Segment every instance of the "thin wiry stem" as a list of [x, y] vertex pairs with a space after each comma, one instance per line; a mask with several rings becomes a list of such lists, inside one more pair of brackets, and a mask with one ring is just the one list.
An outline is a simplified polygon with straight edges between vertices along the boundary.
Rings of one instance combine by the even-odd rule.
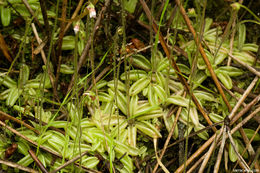
[[208, 161], [210, 158], [212, 154], [212, 153], [214, 150], [218, 142], [218, 141], [222, 135], [222, 134], [225, 129], [225, 124], [220, 130], [220, 132], [214, 140], [209, 149], [206, 156], [203, 161], [201, 166], [199, 170], [199, 173], [203, 173], [206, 166], [208, 162]]
[[180, 0], [176, 0], [176, 3], [179, 7], [181, 13], [185, 21], [187, 26], [192, 34], [194, 38], [195, 42], [199, 48], [199, 50], [206, 65], [217, 88], [224, 101], [228, 108], [231, 113], [232, 108], [229, 103], [220, 84], [216, 75], [213, 69], [211, 64], [208, 59], [204, 50], [197, 36], [196, 32], [191, 24], [191, 22], [185, 10], [182, 5], [181, 6]]
[[219, 167], [221, 162], [222, 156], [224, 149], [226, 138], [226, 128], [225, 126], [222, 134], [222, 137], [221, 146], [220, 146], [218, 154], [214, 168], [214, 173], [218, 173], [219, 171]]

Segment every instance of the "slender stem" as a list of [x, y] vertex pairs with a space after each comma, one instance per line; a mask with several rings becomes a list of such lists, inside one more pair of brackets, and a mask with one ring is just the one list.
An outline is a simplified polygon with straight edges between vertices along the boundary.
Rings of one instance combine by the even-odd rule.
[[33, 15], [33, 18], [37, 24], [41, 29], [42, 31], [43, 29], [43, 28], [36, 16], [34, 12], [30, 6], [27, 0], [22, 0], [25, 6], [31, 15], [32, 17]]
[[205, 63], [206, 64], [209, 71], [211, 75], [213, 80], [215, 83], [218, 90], [222, 97], [230, 112], [232, 111], [232, 107], [230, 106], [229, 102], [226, 97], [222, 88], [213, 69], [211, 64], [208, 59], [204, 50], [197, 36], [196, 32], [191, 24], [191, 22], [185, 10], [182, 5], [181, 6], [180, 0], [176, 0], [176, 4], [179, 6], [180, 10], [181, 13], [188, 27], [194, 38], [195, 42], [199, 48], [199, 50]]
[[47, 169], [46, 169], [42, 163], [38, 158], [34, 152], [33, 150], [29, 149], [28, 151], [30, 155], [35, 162], [43, 173], [48, 173]]
[[4, 112], [3, 113], [0, 109], [0, 113], [1, 117], [0, 115], [0, 120], [7, 119], [13, 120], [14, 121], [22, 125], [23, 126], [24, 126], [38, 134], [40, 134], [40, 132], [34, 128], [23, 121], [20, 120], [12, 116], [7, 114]]
[[[90, 37], [80, 57], [77, 68], [77, 73], [82, 66], [85, 61], [85, 60], [87, 56], [88, 55], [92, 40], [92, 37]], [[98, 17], [95, 23], [93, 30], [93, 38], [94, 38], [96, 33], [99, 28], [99, 26], [101, 22], [102, 17], [105, 12], [107, 8], [110, 3], [110, 0], [106, 0], [105, 3], [105, 5], [99, 13]], [[75, 79], [75, 72], [73, 76], [68, 87], [68, 89], [67, 94], [71, 89]]]
[[[170, 52], [167, 45], [164, 40], [163, 36], [162, 36], [161, 32], [158, 32], [159, 33], [159, 39], [164, 51], [166, 54], [168, 58], [172, 63], [171, 64], [176, 71], [177, 74], [179, 79], [184, 86], [187, 92], [187, 93], [191, 95], [192, 99], [196, 106], [203, 116], [209, 125], [211, 125], [213, 124], [211, 120], [209, 118], [207, 114], [201, 106], [196, 97], [190, 92], [190, 88], [188, 84], [183, 76], [183, 74], [181, 73], [179, 68], [176, 63], [174, 59], [170, 54]], [[150, 11], [147, 5], [144, 0], [140, 0], [141, 3], [145, 12], [148, 17], [148, 19], [152, 18]], [[157, 26], [153, 19], [152, 26], [155, 32], [157, 33], [157, 31], [158, 31]], [[216, 131], [217, 131], [216, 127], [212, 127], [213, 130]]]
[[0, 164], [6, 165], [10, 167], [16, 168], [30, 173], [40, 173], [38, 171], [27, 167], [21, 165], [16, 163], [5, 160], [0, 159]]
[[80, 154], [74, 158], [68, 161], [54, 170], [52, 171], [51, 172], [51, 173], [55, 173], [59, 171], [69, 165], [81, 158], [88, 153], [90, 152], [86, 151]]

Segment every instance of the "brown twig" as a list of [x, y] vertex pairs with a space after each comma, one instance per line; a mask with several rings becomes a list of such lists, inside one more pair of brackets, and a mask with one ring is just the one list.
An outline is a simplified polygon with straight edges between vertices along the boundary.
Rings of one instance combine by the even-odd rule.
[[43, 17], [45, 30], [44, 30], [48, 38], [48, 41], [50, 41], [51, 35], [49, 23], [47, 14], [47, 10], [45, 2], [45, 0], [38, 0], [40, 1], [40, 5], [42, 14]]
[[240, 60], [236, 57], [231, 54], [228, 54], [232, 59], [236, 61], [240, 64], [245, 67], [251, 72], [257, 76], [260, 77], [260, 72], [258, 71], [257, 70], [246, 63]]
[[193, 164], [187, 172], [188, 173], [194, 173], [195, 172], [194, 169], [196, 169], [206, 156], [208, 154], [206, 153], [198, 160], [197, 160], [195, 164]]
[[[105, 67], [102, 71], [101, 73], [98, 73], [100, 74], [96, 77], [95, 81], [97, 82], [108, 72], [111, 68], [110, 64], [109, 66]], [[93, 82], [89, 87], [88, 90], [91, 90], [93, 86]]]
[[[41, 125], [45, 126], [49, 124], [32, 116], [28, 115], [24, 117], [26, 118], [33, 121], [37, 123], [41, 123]], [[64, 135], [65, 137], [65, 132], [62, 130], [58, 128], [51, 126], [50, 126], [47, 128], [58, 132]]]
[[[216, 137], [216, 132], [212, 137], [205, 142], [201, 147], [192, 154], [193, 155], [189, 157], [185, 163], [186, 167], [196, 158], [212, 143]], [[177, 173], [183, 172], [184, 168], [184, 164], [183, 164], [174, 172]]]
[[185, 19], [186, 24], [193, 36], [196, 44], [198, 47], [202, 57], [210, 73], [213, 80], [214, 81], [217, 88], [224, 101], [228, 108], [229, 112], [233, 111], [232, 110], [232, 108], [229, 103], [224, 93], [223, 89], [222, 89], [217, 77], [213, 69], [211, 64], [208, 59], [202, 46], [197, 36], [196, 32], [191, 24], [191, 22], [185, 10], [182, 5], [181, 6], [180, 0], [176, 0], [176, 4], [179, 6], [180, 12], [183, 17], [184, 21]]
[[[246, 91], [245, 90], [234, 85], [233, 84], [232, 90], [234, 90], [234, 91], [239, 93], [242, 94]], [[252, 93], [249, 93], [248, 97], [254, 99], [256, 96], [257, 98], [257, 95]]]
[[21, 170], [24, 171], [31, 173], [40, 173], [38, 171], [27, 167], [21, 165], [16, 163], [5, 160], [0, 159], [0, 164], [6, 165], [10, 167], [16, 168]]
[[[251, 144], [256, 135], [256, 133], [257, 135], [260, 128], [260, 125], [258, 125], [258, 127], [251, 138], [249, 142], [249, 144]], [[241, 156], [243, 156], [248, 148], [249, 146], [250, 145], [246, 145], [246, 146], [241, 154]], [[256, 169], [258, 169], [259, 171], [258, 164], [259, 163], [254, 164], [256, 165]], [[233, 172], [236, 167], [238, 163], [239, 162], [237, 162], [233, 169]]]
[[222, 138], [219, 150], [216, 161], [214, 168], [214, 173], [218, 173], [219, 171], [220, 164], [222, 159], [223, 152], [225, 148], [224, 149], [226, 140], [226, 135], [227, 131], [226, 133], [227, 128], [225, 127], [222, 134]]
[[[221, 83], [222, 88], [231, 96], [237, 101], [240, 99], [232, 92], [232, 91], [228, 89], [222, 84]], [[245, 107], [246, 105], [245, 101], [244, 103], [243, 101], [242, 106]], [[243, 91], [242, 95], [244, 93]], [[248, 94], [248, 96], [249, 96], [249, 95]]]
[[[174, 121], [170, 131], [164, 144], [164, 146], [160, 156], [159, 158], [160, 162], [165, 153], [171, 138], [175, 129], [175, 127], [177, 124], [177, 122], [179, 118], [182, 108], [183, 107], [179, 107]], [[153, 173], [155, 173], [159, 165], [159, 163], [157, 162], [153, 170]], [[184, 92], [183, 97], [186, 97], [186, 92]]]
[[[248, 87], [237, 103], [233, 109], [229, 116], [229, 119], [232, 120], [232, 119], [235, 115], [239, 108], [253, 88], [258, 80], [258, 77], [255, 77], [254, 79]], [[251, 156], [254, 155], [255, 152], [252, 146], [249, 142], [249, 141], [243, 129], [242, 128], [238, 130], [240, 131], [240, 132], [246, 145], [249, 145], [248, 150]]]
[[38, 19], [35, 15], [34, 11], [32, 9], [29, 4], [27, 0], [22, 0], [25, 6], [31, 15], [32, 16], [33, 16], [35, 21], [37, 24], [41, 29], [43, 32], [43, 28]]
[[[179, 79], [184, 86], [187, 92], [187, 93], [191, 95], [192, 99], [196, 106], [203, 116], [209, 125], [211, 125], [213, 124], [204, 110], [199, 103], [196, 97], [190, 92], [190, 88], [188, 84], [180, 71], [180, 70], [175, 61], [174, 58], [171, 57], [170, 52], [167, 45], [164, 40], [163, 36], [162, 35], [160, 31], [159, 33], [158, 31], [156, 23], [155, 23], [150, 11], [147, 5], [144, 0], [140, 0], [141, 3], [145, 12], [148, 17], [149, 20], [153, 20], [152, 23], [153, 28], [155, 32], [159, 34], [159, 39], [165, 53], [168, 58], [172, 63], [171, 64], [176, 71], [177, 74]], [[211, 128], [215, 131], [218, 130], [214, 127]]]
[[220, 130], [220, 132], [216, 137], [212, 143], [209, 149], [208, 150], [206, 155], [202, 163], [198, 173], [203, 173], [206, 166], [208, 162], [208, 161], [210, 158], [213, 152], [216, 147], [217, 144], [219, 140], [222, 135], [223, 132], [225, 128], [225, 124]]
[[0, 115], [0, 120], [2, 120], [2, 118], [1, 116], [5, 117], [3, 119], [7, 119], [15, 121], [17, 123], [22, 125], [23, 126], [24, 126], [33, 131], [37, 134], [40, 134], [40, 132], [31, 126], [24, 122], [6, 113], [1, 111], [0, 109], [0, 113], [1, 117]]
[[[216, 136], [216, 133], [209, 139], [191, 156], [189, 158], [186, 162], [185, 165], [187, 166], [196, 158], [212, 143]], [[252, 118], [260, 112], [260, 107], [259, 107], [249, 115], [234, 127], [231, 131], [231, 136], [234, 133], [250, 120]], [[183, 164], [174, 172], [177, 173], [182, 172], [184, 169], [184, 164]], [[232, 125], [232, 123], [229, 124]], [[228, 138], [228, 136], [225, 137]]]
[[35, 154], [33, 150], [29, 149], [28, 151], [30, 155], [35, 162], [39, 168], [43, 173], [48, 173], [47, 169], [46, 169], [42, 163]]
[[[47, 63], [47, 59], [44, 51], [43, 50], [42, 48], [41, 51], [40, 50], [42, 58], [45, 65], [49, 67], [47, 67], [47, 72], [50, 79], [53, 90], [54, 96], [55, 96], [57, 101], [59, 102], [59, 99], [57, 91], [55, 87], [55, 81], [54, 77], [55, 78], [52, 72], [51, 73], [51, 69], [48, 62]], [[39, 36], [35, 26], [33, 22], [31, 25], [32, 25], [32, 28], [36, 39], [39, 45], [43, 42], [42, 41]]]
[[[33, 145], [33, 146], [38, 147], [39, 145], [39, 148], [43, 150], [48, 152], [54, 156], [58, 157], [59, 158], [63, 158], [60, 154], [56, 152], [49, 149], [48, 148], [38, 144], [38, 143], [33, 141], [27, 137], [23, 135], [19, 132], [7, 125], [3, 122], [0, 119], [0, 125], [9, 130], [13, 133], [22, 138]], [[74, 164], [78, 167], [80, 167], [87, 171], [97, 173], [97, 172], [100, 173], [99, 171], [93, 170], [84, 166], [80, 165], [77, 163]]]
[[[105, 6], [103, 7], [102, 8], [100, 12], [99, 13], [98, 17], [96, 21], [93, 29], [92, 36], [90, 36], [88, 41], [87, 44], [86, 44], [81, 56], [80, 57], [77, 67], [77, 74], [79, 70], [82, 66], [85, 61], [86, 57], [88, 54], [91, 44], [92, 40], [93, 42], [92, 38], [94, 38], [96, 33], [99, 28], [100, 22], [101, 24], [101, 19], [107, 8], [110, 3], [110, 0], [106, 0], [105, 2]], [[75, 78], [75, 73], [74, 73], [71, 80], [69, 85], [68, 87], [68, 91], [70, 91], [73, 85]]]
[[86, 151], [80, 154], [74, 158], [68, 161], [54, 170], [52, 171], [51, 172], [51, 173], [55, 173], [69, 165], [76, 161], [88, 153], [88, 151]]
[[57, 50], [56, 59], [58, 60], [57, 65], [56, 73], [55, 84], [54, 83], [55, 90], [57, 90], [58, 82], [60, 73], [60, 69], [62, 56], [62, 43], [65, 32], [65, 24], [67, 8], [67, 0], [63, 0], [62, 7], [62, 14], [61, 16], [62, 20], [60, 26], [60, 31], [59, 36], [57, 42]]
[[248, 95], [251, 91], [255, 85], [258, 80], [258, 77], [255, 77], [254, 79], [243, 94], [233, 109], [229, 116], [229, 119], [233, 120], [232, 119], [235, 115], [235, 114], [238, 110], [241, 105], [247, 97]]
[[[33, 141], [27, 137], [23, 135], [19, 132], [9, 126], [4, 123], [5, 122], [0, 121], [0, 125], [6, 128], [11, 131], [11, 132], [24, 139], [35, 146], [39, 146], [37, 145], [39, 144]], [[59, 153], [53, 151], [43, 146], [38, 147], [50, 153], [55, 156], [60, 157], [61, 157], [59, 154]]]
[[232, 125], [242, 116], [247, 112], [249, 111], [251, 107], [255, 105], [255, 104], [259, 102], [260, 98], [260, 95], [257, 96], [257, 97], [248, 104], [247, 105], [247, 106], [243, 109], [237, 114], [233, 117], [230, 123]]

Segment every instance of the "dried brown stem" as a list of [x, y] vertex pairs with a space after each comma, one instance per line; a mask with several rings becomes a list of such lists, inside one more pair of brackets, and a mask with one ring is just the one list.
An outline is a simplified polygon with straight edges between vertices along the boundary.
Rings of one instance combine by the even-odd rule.
[[238, 160], [239, 163], [240, 161], [240, 165], [244, 168], [243, 169], [247, 170], [251, 169], [249, 167], [241, 155], [239, 154], [238, 149], [236, 146], [232, 136], [230, 132], [230, 130], [227, 130], [228, 137], [230, 141], [231, 145], [235, 152], [237, 156]]
[[[108, 72], [111, 68], [111, 66], [108, 66], [104, 68], [101, 73], [98, 73], [100, 74], [96, 77], [95, 81], [97, 82]], [[88, 89], [88, 90], [92, 90], [91, 89], [93, 86], [93, 82]]]
[[203, 161], [199, 170], [199, 173], [203, 173], [206, 166], [208, 162], [208, 161], [210, 158], [219, 140], [222, 135], [223, 132], [225, 128], [225, 124], [220, 130], [220, 132], [214, 140], [209, 149], [207, 152], [207, 153]]
[[[258, 125], [258, 128], [257, 128], [249, 142], [249, 144], [251, 144], [256, 135], [257, 134], [258, 134], [259, 129], [260, 131], [260, 125]], [[243, 156], [248, 148], [250, 146], [248, 145], [247, 144], [243, 151], [241, 155]], [[258, 169], [259, 170], [258, 166], [259, 167], [258, 162], [257, 161], [256, 165], [256, 169]], [[237, 162], [233, 169], [233, 172], [236, 167], [238, 163], [239, 162]]]
[[0, 164], [6, 165], [10, 167], [16, 168], [21, 170], [24, 171], [31, 173], [40, 173], [38, 171], [27, 167], [21, 165], [16, 163], [5, 160], [0, 159]]
[[29, 149], [31, 150], [28, 150], [29, 153], [32, 158], [35, 162], [39, 168], [43, 173], [48, 173], [47, 169], [46, 169], [42, 163], [35, 154], [33, 150]]
[[[140, 0], [140, 1], [147, 16], [149, 20], [152, 20], [152, 26], [155, 32], [159, 34], [159, 40], [162, 46], [165, 53], [169, 60], [169, 61], [173, 62], [171, 64], [176, 71], [177, 74], [180, 81], [184, 86], [188, 94], [191, 95], [192, 99], [196, 106], [203, 116], [209, 125], [211, 125], [213, 124], [211, 120], [209, 118], [207, 114], [201, 106], [198, 101], [196, 97], [190, 92], [190, 88], [188, 84], [180, 71], [180, 70], [176, 63], [174, 59], [171, 55], [167, 45], [164, 40], [163, 36], [162, 35], [160, 31], [159, 33], [157, 27], [156, 23], [151, 15], [151, 13], [147, 5], [144, 0]], [[214, 127], [211, 128], [215, 131], [218, 130]]]
[[[54, 77], [55, 78], [52, 72], [51, 73], [51, 68], [49, 66], [49, 62], [48, 64], [47, 59], [44, 51], [43, 50], [42, 48], [41, 51], [40, 50], [42, 58], [45, 65], [48, 66], [47, 71], [49, 77], [52, 85], [54, 96], [56, 97], [57, 101], [59, 101], [57, 91], [55, 87], [55, 81]], [[39, 36], [35, 26], [34, 23], [30, 24], [32, 25], [32, 28], [36, 39], [39, 45], [43, 42], [42, 41]]]
[[[240, 122], [231, 130], [231, 134], [232, 134], [240, 128], [245, 124], [252, 118], [260, 112], [260, 107], [259, 107], [255, 110]], [[232, 125], [232, 122], [231, 123]]]
[[86, 151], [80, 154], [74, 158], [68, 161], [54, 170], [52, 171], [51, 172], [51, 173], [55, 173], [59, 171], [69, 165], [76, 161], [88, 153], [88, 151]]
[[60, 73], [60, 69], [62, 56], [62, 43], [65, 32], [65, 24], [67, 8], [67, 0], [63, 0], [62, 7], [62, 14], [61, 16], [62, 20], [60, 26], [60, 31], [59, 36], [57, 42], [57, 50], [56, 59], [58, 59], [57, 66], [56, 74], [55, 85], [54, 84], [55, 90], [57, 90], [58, 82]]
[[[0, 120], [0, 125], [11, 131], [11, 132], [24, 139], [33, 145], [37, 147], [38, 145], [39, 144], [33, 141], [27, 137], [23, 135], [19, 132], [7, 125], [1, 121]], [[50, 153], [55, 156], [59, 157], [63, 157], [59, 155], [59, 153], [53, 151], [48, 149], [49, 148], [47, 148], [43, 146], [38, 147]]]
[[[237, 100], [235, 101], [239, 101], [239, 99], [232, 91], [228, 89], [222, 84], [221, 83], [222, 88], [231, 96], [235, 99]], [[246, 107], [246, 103], [244, 101], [242, 104], [243, 107]], [[243, 91], [242, 95], [244, 93]], [[248, 94], [248, 96], [249, 96], [249, 95]]]
[[32, 16], [33, 16], [35, 21], [37, 24], [41, 29], [43, 32], [43, 28], [38, 19], [35, 15], [34, 11], [32, 9], [29, 4], [27, 0], [22, 0], [25, 6], [31, 15]]
[[[196, 158], [212, 143], [216, 136], [216, 132], [212, 137], [205, 142], [198, 150], [194, 153], [193, 154], [186, 162], [186, 166], [187, 166]], [[237, 131], [239, 129], [251, 119], [260, 112], [260, 107], [259, 107], [249, 115], [234, 127], [231, 131], [231, 135]], [[184, 164], [180, 166], [175, 172], [176, 173], [183, 172], [184, 168]], [[226, 140], [228, 137], [229, 136], [226, 136]]]
[[206, 153], [198, 160], [197, 160], [195, 164], [193, 164], [187, 172], [188, 173], [194, 173], [194, 169], [196, 169], [206, 156], [207, 153]]
[[[195, 159], [211, 144], [214, 140], [216, 137], [216, 132], [212, 137], [205, 142], [198, 150], [195, 150], [197, 151], [193, 153], [192, 156], [189, 157], [189, 159], [187, 159], [186, 164], [185, 162], [186, 167]], [[183, 172], [184, 168], [184, 164], [183, 164], [174, 172], [177, 173]]]
[[[165, 153], [169, 143], [174, 131], [175, 127], [177, 124], [177, 122], [179, 118], [180, 112], [181, 114], [182, 107], [179, 107], [174, 121], [170, 131], [164, 144], [164, 146], [160, 156], [159, 158], [160, 162]], [[155, 173], [158, 168], [159, 163], [157, 161], [157, 163], [153, 170], [153, 173]], [[186, 95], [186, 91], [183, 96], [184, 98]]]
[[222, 156], [224, 150], [226, 138], [226, 128], [224, 128], [222, 135], [222, 139], [218, 154], [214, 168], [214, 173], [218, 173], [219, 171], [219, 167], [221, 162]]
[[260, 77], [260, 72], [258, 71], [254, 68], [244, 62], [240, 60], [236, 57], [231, 54], [228, 54], [232, 59], [236, 61], [240, 64], [245, 67], [251, 72], [257, 76]]
[[45, 31], [48, 38], [48, 42], [50, 42], [51, 35], [49, 21], [48, 22], [47, 10], [45, 2], [45, 0], [39, 0], [40, 2], [41, 10], [44, 22]]
[[241, 105], [247, 97], [248, 95], [251, 91], [255, 85], [258, 80], [258, 77], [255, 77], [254, 79], [243, 94], [239, 100], [236, 104], [235, 106], [229, 115], [229, 119], [233, 120], [232, 119], [235, 115], [235, 114]]
[[40, 134], [40, 132], [34, 128], [23, 121], [20, 120], [4, 112], [3, 113], [0, 109], [0, 113], [1, 117], [0, 115], [0, 120], [6, 119], [14, 121], [17, 123], [22, 125], [23, 126], [24, 126], [33, 131], [37, 134]]
[[214, 81], [217, 88], [224, 101], [228, 108], [230, 113], [232, 110], [232, 108], [229, 103], [219, 82], [217, 77], [213, 69], [211, 64], [208, 59], [202, 46], [201, 43], [200, 43], [195, 30], [194, 29], [189, 18], [186, 13], [185, 9], [183, 7], [180, 2], [180, 0], [176, 0], [176, 4], [179, 6], [180, 12], [182, 15], [186, 23], [186, 24], [193, 36], [196, 44], [198, 47], [202, 57], [210, 73], [213, 80]]
[[[232, 90], [234, 90], [234, 91], [239, 93], [242, 94], [246, 91], [245, 90], [234, 85], [233, 84]], [[258, 96], [252, 93], [249, 93], [248, 97], [254, 99], [256, 97]]]
[[[0, 121], [0, 125], [9, 130], [13, 133], [22, 138], [33, 145], [33, 146], [37, 147], [39, 146], [39, 148], [43, 150], [48, 152], [54, 156], [58, 157], [59, 158], [63, 158], [60, 154], [45, 147], [41, 145], [38, 145], [39, 144], [33, 141], [27, 137], [23, 135], [19, 132], [9, 126], [4, 123], [5, 122]], [[97, 172], [101, 173], [99, 171], [93, 170], [86, 167], [78, 164], [79, 163], [75, 163], [75, 164], [77, 167], [81, 167], [83, 169], [87, 171], [97, 173]]]
[[230, 123], [231, 125], [235, 123], [237, 120], [247, 112], [249, 111], [251, 107], [255, 105], [257, 103], [258, 103], [260, 99], [260, 95], [257, 96], [257, 97], [248, 104], [247, 105], [246, 107], [233, 117]]

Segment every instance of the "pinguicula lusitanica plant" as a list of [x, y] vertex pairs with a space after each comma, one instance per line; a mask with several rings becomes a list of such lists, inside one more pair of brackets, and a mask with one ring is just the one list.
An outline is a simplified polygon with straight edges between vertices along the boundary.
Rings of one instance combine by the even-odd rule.
[[[56, 160], [53, 166], [51, 154], [39, 149], [37, 156], [48, 170], [53, 170], [63, 164], [66, 160], [71, 159], [83, 152], [88, 151], [87, 155], [83, 156], [80, 162], [85, 167], [98, 170], [98, 164], [112, 163], [114, 168], [121, 172], [135, 172], [134, 157], [142, 158], [151, 153], [149, 146], [143, 146], [144, 141], [150, 141], [164, 137], [165, 127], [169, 132], [176, 117], [176, 111], [170, 114], [173, 107], [181, 107], [182, 110], [173, 134], [174, 139], [178, 139], [179, 124], [184, 124], [188, 127], [184, 133], [184, 137], [193, 131], [202, 130], [207, 124], [188, 95], [184, 96], [185, 91], [183, 86], [178, 80], [176, 72], [171, 66], [169, 61], [158, 49], [151, 59], [147, 54], [135, 53], [129, 59], [129, 75], [119, 70], [119, 77], [111, 79], [109, 75], [104, 79], [100, 81], [90, 90], [85, 91], [79, 98], [74, 98], [62, 104], [67, 114], [63, 120], [52, 120], [57, 111], [50, 108], [49, 104], [54, 103], [61, 106], [46, 97], [51, 95], [51, 84], [48, 76], [43, 80], [44, 73], [38, 73], [31, 79], [29, 66], [24, 63], [20, 65], [19, 75], [7, 75], [1, 72], [0, 81], [2, 89], [0, 98], [5, 101], [6, 105], [24, 115], [36, 117], [50, 126], [58, 128], [64, 131], [65, 135], [57, 131], [49, 129], [42, 131], [41, 137], [25, 127], [17, 129], [20, 133], [41, 145], [59, 154], [61, 158]], [[184, 77], [190, 80], [193, 93], [203, 108], [209, 111], [209, 118], [215, 123], [222, 121], [228, 115], [228, 111], [216, 90], [209, 77], [209, 73], [203, 60], [198, 53], [197, 69], [196, 74], [192, 74], [192, 58], [197, 48], [194, 42], [180, 34], [178, 44], [187, 54], [188, 59], [173, 55]], [[221, 41], [222, 32], [220, 28], [211, 28], [212, 20], [206, 18], [202, 43], [207, 56], [218, 78], [228, 90], [233, 87], [232, 80], [244, 74], [244, 70], [226, 64], [230, 48], [229, 39]], [[238, 33], [235, 39], [232, 54], [250, 66], [256, 62], [253, 53], [257, 51], [257, 45], [245, 43], [245, 36], [246, 28], [244, 24], [239, 24]], [[82, 21], [78, 21], [83, 31], [80, 31], [78, 43], [75, 40], [75, 36], [67, 35], [63, 38], [62, 50], [69, 52], [77, 47], [77, 53], [81, 54], [86, 40], [86, 26]], [[27, 151], [32, 147], [26, 140], [17, 137], [18, 151], [22, 157], [17, 160], [18, 165], [30, 166], [34, 162]], [[60, 72], [64, 75], [71, 76], [75, 71], [71, 64], [61, 64]], [[14, 1], [9, 2], [18, 9], [22, 16], [31, 16], [24, 6]], [[241, 154], [244, 147], [239, 133], [234, 133], [235, 144]], [[133, 13], [137, 1], [124, 1], [128, 12]], [[237, 160], [236, 154], [230, 143], [229, 148], [229, 157], [232, 162]], [[70, 165], [62, 170], [65, 172], [79, 171], [80, 168]], [[208, 132], [204, 131], [196, 135], [205, 141], [209, 136]], [[40, 2], [28, 1], [32, 8], [37, 11]], [[7, 15], [13, 14], [10, 8], [2, 10], [5, 4], [1, 4], [1, 15], [5, 10]], [[30, 120], [31, 125], [41, 131], [43, 126]], [[0, 152], [3, 153], [5, 147], [3, 139], [0, 135]], [[10, 22], [10, 18], [6, 17], [3, 21], [1, 16], [2, 25], [7, 26]], [[244, 129], [246, 134], [250, 138], [254, 131], [250, 129]], [[228, 97], [232, 107], [238, 101], [233, 98]], [[41, 12], [36, 12], [38, 19], [43, 23]], [[18, 34], [12, 34], [17, 41], [23, 38]], [[26, 44], [30, 43], [30, 34], [25, 38]], [[53, 36], [55, 41], [58, 36], [58, 29]], [[124, 83], [129, 77], [129, 89]], [[42, 98], [41, 86], [43, 85], [45, 94]], [[177, 29], [185, 29], [181, 23]], [[260, 135], [256, 135], [255, 140], [259, 141]], [[75, 84], [82, 88], [82, 82]], [[36, 104], [40, 99], [43, 104]], [[170, 34], [169, 41], [174, 40]], [[98, 158], [96, 154], [101, 155], [102, 159]], [[89, 111], [81, 111], [86, 107]], [[48, 16], [53, 16], [50, 10]], [[259, 66], [257, 60], [255, 66]], [[243, 157], [247, 159], [247, 153]], [[127, 99], [129, 93], [129, 103]], [[144, 19], [143, 15], [139, 18]], [[191, 74], [195, 76], [190, 78]], [[45, 67], [42, 72], [46, 71]]]

